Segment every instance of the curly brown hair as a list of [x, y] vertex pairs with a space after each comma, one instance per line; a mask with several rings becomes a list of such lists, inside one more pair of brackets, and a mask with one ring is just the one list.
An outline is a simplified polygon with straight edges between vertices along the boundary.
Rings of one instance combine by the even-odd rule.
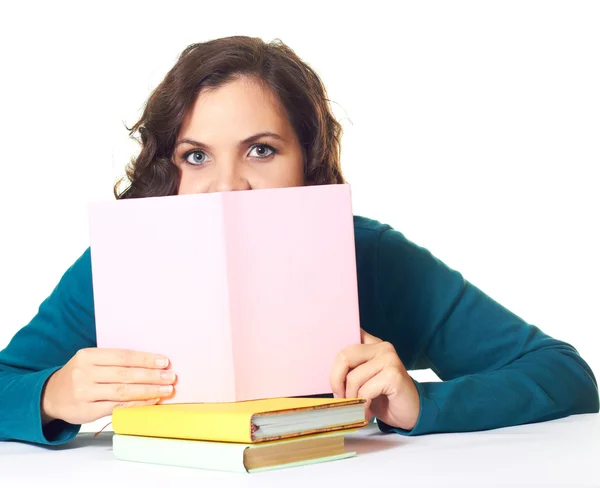
[[[190, 45], [180, 55], [175, 65], [151, 94], [145, 105], [142, 116], [129, 130], [129, 135], [141, 143], [141, 150], [138, 156], [132, 159], [126, 170], [126, 177], [129, 181], [128, 187], [120, 193], [118, 189], [123, 178], [113, 187], [116, 199], [164, 196], [177, 194], [179, 183], [179, 170], [172, 161], [172, 155], [182, 121], [203, 87], [218, 87], [238, 76], [244, 75], [253, 77], [268, 86], [281, 102], [295, 131], [304, 154], [304, 176], [306, 185], [340, 184], [344, 182], [340, 164], [340, 143], [342, 128], [333, 115], [325, 87], [316, 72], [298, 57], [295, 52], [279, 40], [266, 43], [262, 39], [243, 36], [233, 36]], [[139, 139], [133, 135], [139, 132]]]

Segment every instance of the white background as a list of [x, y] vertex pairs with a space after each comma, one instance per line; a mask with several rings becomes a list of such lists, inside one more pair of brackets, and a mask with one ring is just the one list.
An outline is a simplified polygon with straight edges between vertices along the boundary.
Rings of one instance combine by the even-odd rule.
[[160, 3], [127, 1], [116, 3], [14, 2], [0, 6], [0, 233], [0, 349], [26, 324], [66, 270], [88, 245], [87, 203], [112, 198], [112, 185], [138, 147], [129, 141], [124, 126], [135, 123], [145, 99], [188, 44], [237, 33], [284, 40], [323, 77], [344, 127], [343, 167], [353, 187], [355, 212], [393, 225], [410, 239], [423, 246], [508, 308], [552, 335], [572, 343], [600, 375], [599, 197], [600, 127], [600, 3], [579, 1], [363, 2], [181, 2], [172, 0]]

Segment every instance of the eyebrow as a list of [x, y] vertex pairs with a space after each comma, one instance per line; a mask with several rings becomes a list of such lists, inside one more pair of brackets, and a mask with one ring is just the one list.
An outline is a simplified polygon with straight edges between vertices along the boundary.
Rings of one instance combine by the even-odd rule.
[[[280, 141], [285, 142], [284, 138], [277, 134], [272, 132], [262, 132], [253, 135], [245, 139], [239, 143], [239, 146], [242, 146], [254, 143], [263, 138], [268, 137], [279, 140]], [[175, 148], [182, 144], [188, 144], [199, 147], [207, 148], [211, 147], [201, 142], [190, 139], [184, 138], [176, 142]]]

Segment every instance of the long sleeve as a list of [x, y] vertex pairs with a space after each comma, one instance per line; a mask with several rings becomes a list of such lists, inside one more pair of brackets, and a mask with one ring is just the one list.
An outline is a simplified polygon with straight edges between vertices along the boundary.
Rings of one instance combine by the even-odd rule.
[[41, 410], [41, 396], [46, 382], [52, 373], [67, 363], [79, 349], [96, 346], [90, 257], [88, 249], [65, 273], [49, 297], [41, 304], [37, 313], [27, 325], [17, 332], [5, 349], [0, 352], [0, 440], [13, 440], [44, 444], [57, 444], [67, 442], [78, 433], [80, 426], [56, 420], [42, 427]]
[[415, 428], [410, 433], [379, 424], [383, 429], [411, 435], [440, 432], [475, 431], [554, 419], [574, 414], [599, 412], [599, 403], [597, 382], [590, 368], [571, 345], [548, 336], [535, 326], [526, 322], [499, 304], [422, 248], [410, 242], [400, 233], [389, 228], [380, 234], [377, 261], [377, 299], [385, 319], [377, 331], [381, 338], [394, 344], [407, 369], [432, 368], [442, 382], [415, 383], [420, 394], [421, 412]]

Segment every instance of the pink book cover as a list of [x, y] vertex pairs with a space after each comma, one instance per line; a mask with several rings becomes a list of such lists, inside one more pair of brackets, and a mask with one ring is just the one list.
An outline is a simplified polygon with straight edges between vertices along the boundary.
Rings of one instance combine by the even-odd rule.
[[90, 208], [90, 237], [97, 338], [97, 347], [133, 349], [167, 355], [178, 377], [174, 395], [163, 403], [223, 402], [330, 393], [329, 374], [337, 353], [343, 348], [360, 342], [360, 331], [353, 220], [350, 188], [347, 184], [146, 198], [97, 203]]

